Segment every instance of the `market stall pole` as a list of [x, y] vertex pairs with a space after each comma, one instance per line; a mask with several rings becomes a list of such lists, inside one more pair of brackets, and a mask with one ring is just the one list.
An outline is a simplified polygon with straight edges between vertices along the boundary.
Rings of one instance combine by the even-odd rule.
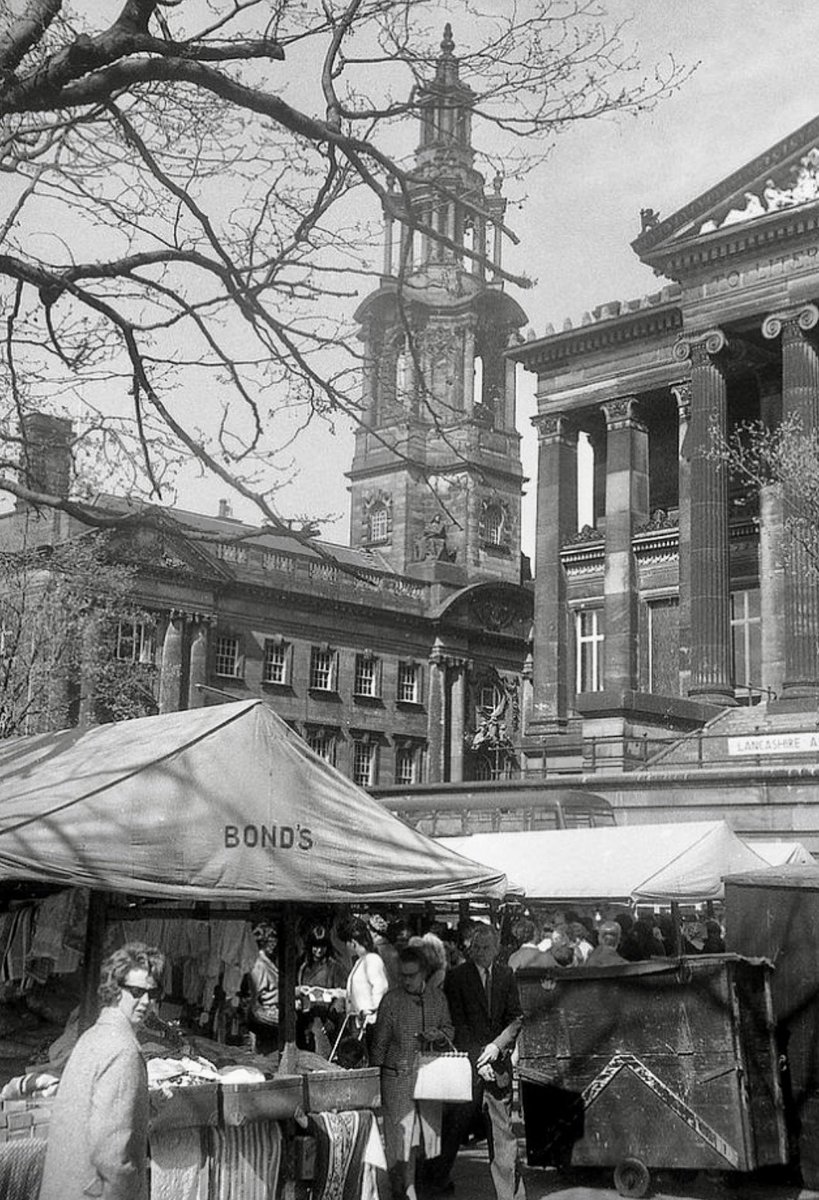
[[104, 943], [108, 904], [108, 895], [93, 889], [90, 894], [84, 954], [83, 958], [84, 968], [83, 989], [80, 1007], [79, 1028], [81, 1033], [93, 1025], [98, 1014], [99, 1006], [97, 991], [104, 954]]
[[769, 964], [730, 955], [705, 955], [603, 968], [564, 969], [560, 973], [523, 969], [517, 974], [525, 1017], [519, 1045], [519, 1076], [529, 1165], [611, 1167], [621, 1196], [646, 1196], [652, 1171], [659, 1168], [743, 1172], [789, 1161], [778, 1053], [773, 1031]]

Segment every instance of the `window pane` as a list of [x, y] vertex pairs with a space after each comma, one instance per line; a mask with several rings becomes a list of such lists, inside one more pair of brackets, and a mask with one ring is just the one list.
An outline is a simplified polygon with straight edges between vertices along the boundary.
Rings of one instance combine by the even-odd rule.
[[368, 743], [354, 742], [353, 769], [353, 781], [360, 786], [369, 786], [375, 783], [375, 745]]
[[263, 680], [268, 683], [283, 684], [287, 682], [287, 667], [288, 647], [286, 643], [268, 640], [265, 644], [265, 655], [263, 671]]
[[372, 512], [370, 518], [370, 540], [374, 541], [385, 540], [388, 536], [388, 516], [386, 507], [378, 506]]
[[314, 647], [311, 653], [310, 687], [317, 690], [332, 690], [334, 686], [334, 651], [327, 651]]
[[355, 666], [354, 693], [361, 696], [375, 697], [378, 693], [378, 659], [357, 655]]
[[215, 673], [220, 676], [227, 677], [237, 677], [238, 673], [239, 648], [238, 637], [219, 636], [216, 643], [215, 666]]
[[332, 765], [335, 765], [336, 757], [336, 739], [333, 734], [324, 732], [312, 732], [307, 735], [307, 741], [309, 748], [320, 757]]
[[407, 703], [419, 703], [419, 670], [416, 665], [407, 663], [399, 663], [398, 674], [397, 700]]
[[416, 782], [415, 764], [416, 756], [414, 751], [409, 748], [402, 748], [397, 751], [396, 756], [395, 783], [400, 784], [412, 784]]

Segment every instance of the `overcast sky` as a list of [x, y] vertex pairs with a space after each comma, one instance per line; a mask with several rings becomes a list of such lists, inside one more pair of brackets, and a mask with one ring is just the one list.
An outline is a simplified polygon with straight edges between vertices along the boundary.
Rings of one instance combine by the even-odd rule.
[[[578, 321], [584, 311], [610, 300], [633, 298], [657, 290], [664, 283], [638, 261], [629, 244], [639, 232], [639, 208], [652, 206], [663, 218], [819, 113], [817, 58], [819, 7], [811, 0], [608, 0], [607, 9], [618, 18], [632, 17], [626, 36], [638, 45], [643, 61], [650, 64], [669, 54], [698, 68], [681, 90], [650, 113], [578, 124], [563, 134], [551, 159], [528, 180], [525, 205], [509, 209], [508, 220], [521, 238], [521, 246], [507, 257], [507, 265], [538, 280], [533, 290], [513, 293], [526, 310], [535, 333], [541, 336], [549, 322], [559, 329], [567, 316]], [[278, 499], [283, 513], [339, 513], [339, 519], [322, 530], [329, 541], [348, 541], [348, 501], [343, 473], [350, 465], [353, 436], [338, 426], [334, 436], [326, 430], [303, 444], [299, 480]], [[519, 418], [526, 472], [534, 477], [537, 449], [530, 418], [534, 410], [532, 376], [521, 379]], [[531, 554], [534, 537], [534, 478], [524, 505], [524, 550]], [[453, 0], [450, 13], [457, 44], [459, 4]], [[196, 491], [182, 498], [200, 505]], [[214, 508], [210, 499], [200, 506]]]

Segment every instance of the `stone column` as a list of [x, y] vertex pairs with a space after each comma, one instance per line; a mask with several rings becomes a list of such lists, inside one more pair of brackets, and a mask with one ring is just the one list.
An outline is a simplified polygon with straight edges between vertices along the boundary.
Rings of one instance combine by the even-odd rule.
[[181, 702], [181, 683], [183, 652], [184, 616], [173, 609], [169, 614], [162, 650], [159, 690], [159, 713], [179, 711]]
[[638, 614], [636, 569], [632, 549], [632, 538], [635, 526], [648, 520], [648, 436], [646, 427], [637, 418], [637, 402], [634, 396], [602, 404], [607, 425], [606, 523], [605, 534], [604, 605], [604, 690], [618, 691], [637, 690]]
[[521, 715], [523, 729], [528, 728], [533, 712], [533, 676], [534, 662], [532, 654], [528, 653], [524, 661], [521, 672], [522, 686]]
[[[785, 666], [785, 635], [783, 615], [785, 611], [785, 594], [783, 552], [784, 537], [783, 502], [781, 485], [777, 483], [763, 483], [759, 490], [759, 576], [761, 632], [761, 662], [759, 683], [776, 697], [782, 692]], [[778, 369], [775, 374], [767, 371], [758, 375], [760, 416], [760, 423], [767, 429], [774, 429], [781, 418], [781, 377]]]
[[682, 338], [675, 347], [675, 356], [680, 360], [691, 358], [690, 505], [691, 677], [689, 696], [721, 706], [734, 704], [730, 610], [727, 471], [719, 460], [709, 456], [716, 440], [725, 439], [727, 398], [724, 364], [728, 342], [724, 333], [718, 329]]
[[189, 679], [188, 688], [188, 709], [202, 707], [205, 703], [205, 694], [202, 689], [207, 683], [208, 677], [209, 623], [207, 618], [199, 617], [193, 622], [190, 652]]
[[684, 381], [670, 388], [676, 400], [678, 413], [678, 606], [679, 632], [679, 693], [682, 697], [688, 694], [691, 677], [691, 595], [690, 562], [691, 540], [691, 458], [688, 437], [691, 413], [691, 381]]
[[464, 326], [463, 335], [464, 339], [463, 346], [463, 384], [464, 410], [467, 416], [471, 416], [474, 408], [475, 398], [474, 378], [475, 374], [475, 326], [471, 321]]
[[566, 584], [560, 553], [563, 542], [577, 530], [577, 431], [564, 416], [538, 416], [533, 419], [539, 438], [534, 619], [533, 733], [554, 731], [565, 725], [567, 718], [567, 697], [571, 689]]
[[451, 660], [450, 671], [450, 721], [449, 762], [449, 780], [453, 782], [461, 782], [464, 776], [464, 747], [467, 665], [465, 660]]
[[445, 777], [444, 762], [446, 705], [445, 700], [446, 678], [446, 659], [440, 639], [436, 639], [429, 658], [428, 744], [428, 781], [432, 783], [443, 782]]
[[101, 630], [100, 617], [94, 611], [89, 611], [82, 625], [80, 635], [80, 696], [78, 718], [78, 726], [83, 729], [97, 724], [97, 716], [96, 707], [100, 660], [102, 652], [101, 647]]
[[384, 229], [383, 264], [383, 275], [388, 276], [393, 275], [393, 239], [395, 215], [393, 207], [395, 194], [394, 190], [395, 184], [391, 176], [387, 182], [387, 194], [383, 203]]
[[[503, 425], [504, 431], [515, 431], [517, 418], [517, 364], [512, 358], [506, 358]], [[514, 349], [518, 344], [518, 338], [516, 333], [510, 333], [507, 342], [507, 349]]]
[[[785, 613], [784, 628], [784, 679], [781, 696], [776, 707], [792, 711], [815, 709], [819, 700], [819, 582], [816, 568], [804, 547], [792, 536], [788, 541], [784, 573]], [[812, 434], [819, 424], [819, 358], [814, 332], [819, 322], [819, 308], [813, 304], [770, 314], [762, 324], [763, 335], [769, 339], [782, 336], [782, 419], [794, 418], [805, 434]]]

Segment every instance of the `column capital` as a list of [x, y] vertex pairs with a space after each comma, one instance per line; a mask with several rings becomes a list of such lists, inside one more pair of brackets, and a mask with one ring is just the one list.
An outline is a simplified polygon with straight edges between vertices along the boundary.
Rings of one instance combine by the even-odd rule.
[[638, 398], [632, 395], [604, 402], [599, 406], [605, 418], [608, 431], [629, 428], [636, 428], [644, 431], [645, 427], [639, 418], [639, 405]]
[[429, 655], [429, 663], [439, 668], [453, 668], [459, 670], [473, 670], [473, 661], [464, 655], [447, 647], [441, 642], [440, 638], [436, 638]]
[[551, 415], [543, 414], [537, 414], [531, 418], [531, 423], [537, 431], [539, 442], [544, 443], [562, 441], [568, 444], [576, 442], [577, 436], [577, 428], [568, 416], [564, 414]]
[[761, 330], [764, 337], [770, 340], [780, 336], [787, 337], [801, 337], [815, 329], [819, 321], [819, 307], [812, 303], [808, 303], [772, 312], [766, 316], [762, 323]]
[[729, 343], [725, 332], [719, 328], [713, 328], [705, 331], [680, 334], [671, 351], [676, 361], [683, 362], [689, 359], [695, 361], [698, 357], [701, 361], [706, 357], [715, 357], [727, 349]]
[[675, 360], [682, 362], [690, 360], [692, 367], [714, 365], [726, 376], [748, 371], [756, 372], [772, 362], [771, 352], [759, 345], [733, 334], [729, 337], [721, 328], [715, 328], [700, 333], [682, 334], [672, 348]]

